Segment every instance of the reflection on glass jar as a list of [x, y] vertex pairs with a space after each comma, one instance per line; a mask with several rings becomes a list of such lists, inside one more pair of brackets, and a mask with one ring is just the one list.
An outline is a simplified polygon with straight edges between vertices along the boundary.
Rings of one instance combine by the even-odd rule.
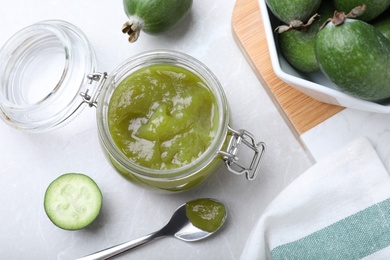
[[8, 124], [20, 130], [37, 133], [50, 131], [63, 125], [66, 120], [76, 115], [75, 111], [80, 112], [80, 100], [79, 93], [82, 92], [88, 81], [87, 75], [95, 71], [96, 67], [96, 59], [92, 48], [84, 34], [76, 27], [64, 21], [51, 20], [34, 24], [21, 30], [8, 40], [0, 51], [0, 73], [1, 77], [0, 86], [0, 117]]

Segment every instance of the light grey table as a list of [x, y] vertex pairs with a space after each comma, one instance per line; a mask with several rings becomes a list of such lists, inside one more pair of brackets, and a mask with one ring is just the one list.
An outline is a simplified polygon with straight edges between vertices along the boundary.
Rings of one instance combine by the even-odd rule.
[[[229, 218], [226, 227], [217, 235], [206, 240], [191, 244], [171, 238], [163, 239], [124, 255], [121, 259], [237, 259], [240, 255], [250, 231], [264, 209], [281, 190], [300, 174], [310, 167], [311, 163], [267, 95], [234, 41], [231, 29], [231, 18], [234, 0], [195, 0], [190, 17], [175, 31], [159, 37], [142, 34], [136, 44], [129, 44], [125, 35], [121, 34], [121, 26], [127, 20], [120, 1], [97, 1], [87, 0], [51, 1], [41, 0], [31, 1], [17, 0], [9, 1], [1, 0], [0, 17], [0, 46], [19, 29], [39, 21], [49, 19], [59, 19], [68, 21], [79, 27], [86, 34], [97, 53], [100, 71], [110, 72], [125, 59], [143, 51], [157, 49], [172, 49], [187, 53], [202, 61], [216, 74], [225, 90], [231, 109], [234, 128], [246, 128], [260, 140], [266, 142], [268, 148], [258, 178], [250, 183], [243, 176], [234, 176], [222, 168], [197, 189], [177, 194], [160, 194], [137, 187], [123, 179], [106, 160], [98, 142], [94, 109], [85, 109], [79, 117], [62, 129], [46, 134], [37, 135], [20, 132], [0, 121], [0, 224], [0, 254], [2, 259], [73, 259], [146, 234], [156, 230], [166, 223], [177, 206], [188, 200], [200, 197], [212, 197], [222, 201], [228, 206]], [[81, 172], [89, 175], [97, 182], [103, 192], [104, 202], [102, 213], [94, 224], [87, 229], [72, 232], [62, 230], [54, 226], [46, 216], [43, 207], [43, 196], [48, 184], [59, 175], [68, 172]]]

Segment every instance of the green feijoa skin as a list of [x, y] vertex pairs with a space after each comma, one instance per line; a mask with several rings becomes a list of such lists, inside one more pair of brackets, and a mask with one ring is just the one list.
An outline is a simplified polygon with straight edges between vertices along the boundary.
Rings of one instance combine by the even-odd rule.
[[389, 41], [390, 39], [390, 8], [389, 8], [371, 23], [374, 27], [380, 31]]
[[341, 11], [347, 13], [351, 11], [354, 7], [360, 6], [364, 4], [366, 5], [366, 9], [365, 13], [358, 17], [356, 18], [358, 19], [369, 22], [377, 17], [382, 13], [389, 7], [390, 7], [390, 0], [333, 0], [335, 6], [338, 11]]
[[281, 21], [288, 25], [296, 21], [306, 22], [310, 17], [316, 13], [321, 3], [321, 0], [265, 0], [268, 7], [273, 14]]
[[121, 32], [129, 34], [129, 41], [134, 42], [138, 39], [140, 31], [153, 35], [163, 33], [172, 30], [180, 24], [189, 14], [194, 0], [123, 0], [124, 10], [129, 19], [129, 21], [125, 23]]
[[333, 4], [329, 1], [324, 1], [321, 5], [318, 11], [319, 17], [316, 21], [307, 28], [296, 29], [292, 29], [279, 34], [278, 37], [280, 51], [285, 58], [292, 66], [300, 71], [307, 73], [316, 72], [320, 70], [315, 53], [315, 41], [317, 33], [320, 27], [327, 19], [332, 17], [334, 10]]
[[344, 92], [359, 98], [372, 101], [381, 101], [390, 97], [390, 41], [385, 38], [375, 27], [361, 20], [347, 18], [342, 22], [330, 21], [317, 35], [315, 50], [321, 71]]

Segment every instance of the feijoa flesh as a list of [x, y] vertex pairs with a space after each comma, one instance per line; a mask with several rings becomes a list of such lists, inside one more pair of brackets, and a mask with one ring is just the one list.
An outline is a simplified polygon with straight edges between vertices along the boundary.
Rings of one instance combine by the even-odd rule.
[[318, 11], [319, 15], [318, 20], [314, 21], [309, 27], [302, 28], [289, 30], [282, 33], [278, 34], [279, 47], [282, 54], [289, 63], [295, 68], [303, 72], [310, 73], [320, 71], [319, 67], [315, 53], [315, 41], [317, 33], [320, 27], [327, 19], [332, 17], [335, 9], [331, 1], [323, 1]]
[[380, 32], [373, 26], [361, 20], [356, 19], [346, 18], [344, 13], [335, 12], [335, 15], [329, 23], [327, 23], [317, 35], [315, 47], [316, 56], [320, 66], [321, 71], [344, 92], [359, 98], [372, 101], [381, 101], [390, 98], [390, 41]]
[[389, 7], [390, 7], [390, 0], [333, 0], [337, 11], [348, 13], [354, 8], [363, 5], [364, 3], [367, 7], [365, 13], [356, 18], [368, 22], [374, 19], [380, 15], [382, 13]]
[[320, 0], [293, 0], [295, 1], [287, 0], [265, 0], [267, 5], [270, 10], [279, 20], [292, 27], [299, 27], [303, 24], [307, 22], [310, 18], [312, 16], [316, 13], [322, 1]]
[[138, 38], [141, 31], [153, 35], [163, 33], [172, 30], [180, 24], [189, 14], [194, 0], [123, 0], [124, 8], [125, 12], [129, 19], [129, 21], [125, 23], [121, 32], [129, 34], [129, 42], [135, 42]]
[[91, 178], [86, 175], [77, 173], [67, 173], [62, 175], [50, 183], [45, 193], [44, 200], [44, 208], [47, 215], [54, 225], [66, 230], [76, 230], [81, 229], [91, 224], [96, 219], [100, 212], [102, 207], [102, 194], [98, 186]]

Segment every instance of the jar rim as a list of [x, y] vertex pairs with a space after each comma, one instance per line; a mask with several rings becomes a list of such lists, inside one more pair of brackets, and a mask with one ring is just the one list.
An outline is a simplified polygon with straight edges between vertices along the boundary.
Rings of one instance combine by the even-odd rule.
[[[191, 56], [180, 52], [169, 50], [155, 50], [141, 53], [126, 60], [121, 64], [110, 74], [102, 91], [100, 94], [97, 109], [97, 119], [99, 134], [104, 147], [107, 149], [111, 157], [122, 167], [126, 168], [127, 170], [131, 169], [134, 175], [138, 175], [150, 180], [169, 181], [191, 176], [208, 165], [218, 154], [226, 139], [229, 120], [229, 111], [225, 94], [217, 78], [203, 63]], [[117, 85], [127, 76], [133, 72], [143, 67], [154, 64], [174, 64], [190, 70], [195, 73], [207, 82], [208, 88], [211, 90], [217, 101], [219, 121], [216, 136], [210, 145], [202, 155], [190, 163], [177, 168], [166, 170], [152, 169], [141, 166], [126, 157], [117, 147], [110, 134], [107, 120], [108, 106], [112, 93]]]
[[15, 33], [3, 46], [0, 50], [0, 58], [3, 62], [0, 66], [0, 73], [2, 77], [0, 84], [0, 117], [10, 125], [22, 130], [34, 132], [44, 132], [58, 127], [77, 114], [76, 112], [81, 105], [82, 99], [79, 94], [86, 87], [87, 81], [86, 75], [95, 71], [97, 62], [93, 49], [84, 33], [77, 27], [67, 22], [60, 20], [46, 20], [28, 26]]

